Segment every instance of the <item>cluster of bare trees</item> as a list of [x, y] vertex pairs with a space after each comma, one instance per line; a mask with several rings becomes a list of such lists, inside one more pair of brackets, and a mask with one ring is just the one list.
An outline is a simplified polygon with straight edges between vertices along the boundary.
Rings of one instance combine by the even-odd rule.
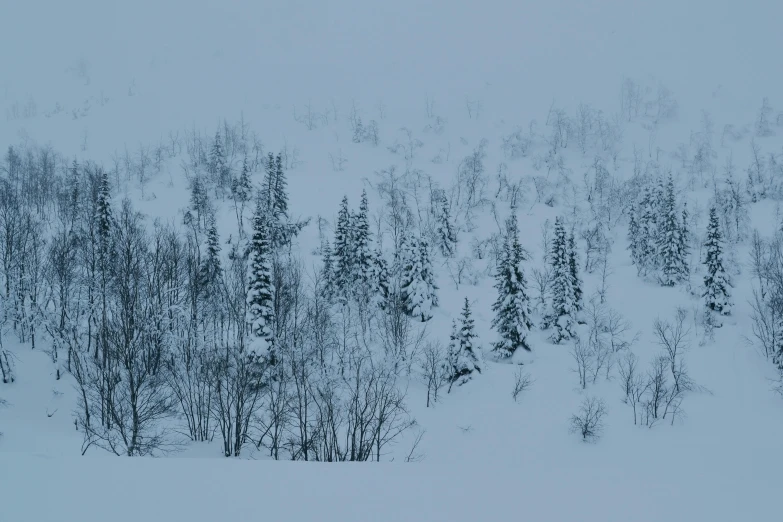
[[620, 355], [629, 353], [632, 346], [638, 339], [639, 333], [631, 334], [632, 325], [620, 313], [601, 303], [600, 297], [596, 295], [589, 300], [584, 309], [585, 320], [587, 327], [587, 336], [577, 337], [572, 348], [571, 354], [575, 364], [573, 371], [578, 375], [580, 388], [585, 390], [588, 385], [596, 383], [601, 376], [609, 380]]
[[620, 382], [624, 395], [623, 401], [633, 408], [634, 423], [650, 427], [665, 419], [672, 423], [683, 415], [682, 403], [688, 392], [704, 390], [690, 378], [683, 356], [689, 345], [690, 330], [686, 324], [687, 312], [683, 309], [678, 309], [673, 320], [667, 321], [656, 319], [653, 326], [655, 337], [663, 352], [652, 360], [647, 371], [643, 373], [639, 366], [638, 357], [629, 350], [619, 362], [619, 370]]
[[[252, 152], [237, 128], [223, 128], [206, 154], [198, 138], [189, 142], [187, 175], [203, 182], [202, 201], [197, 197], [181, 225], [152, 222], [136, 211], [130, 201], [115, 201], [111, 175], [92, 164], [67, 163], [47, 149], [8, 149], [0, 182], [0, 322], [36, 350], [42, 344], [54, 363], [57, 378], [70, 373], [77, 386], [76, 424], [84, 437], [83, 452], [95, 446], [119, 455], [153, 455], [168, 451], [187, 441], [220, 441], [225, 456], [238, 456], [249, 447], [270, 452], [271, 457], [322, 461], [379, 460], [415, 423], [408, 412], [401, 374], [412, 371], [416, 357], [401, 364], [400, 353], [416, 350], [423, 339], [412, 328], [395, 328], [388, 312], [362, 310], [359, 301], [337, 306], [329, 301], [316, 274], [310, 280], [291, 247], [292, 236], [276, 246], [271, 259], [273, 358], [252, 351], [248, 319], [248, 283], [252, 247], [245, 233], [220, 241], [210, 194], [226, 197], [226, 186], [236, 187], [242, 174], [231, 166], [234, 157]], [[0, 367], [4, 381], [14, 380], [13, 359], [0, 349]], [[238, 222], [246, 220], [244, 200], [236, 203]], [[379, 349], [374, 339], [387, 339], [387, 350]], [[243, 170], [253, 169], [254, 160], [245, 160]], [[232, 188], [233, 199], [248, 196]], [[35, 337], [45, 332], [44, 343]]]
[[775, 365], [783, 372], [783, 235], [779, 232], [769, 239], [765, 240], [756, 230], [751, 239], [751, 269], [754, 280], [753, 296], [750, 303], [752, 308], [752, 340], [761, 349], [764, 356], [772, 360]]

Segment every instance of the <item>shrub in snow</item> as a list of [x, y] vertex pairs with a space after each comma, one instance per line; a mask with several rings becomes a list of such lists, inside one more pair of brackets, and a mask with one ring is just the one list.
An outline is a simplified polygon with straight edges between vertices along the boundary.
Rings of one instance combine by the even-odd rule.
[[594, 397], [584, 399], [577, 414], [572, 415], [570, 423], [571, 425], [570, 431], [581, 436], [583, 441], [588, 442], [592, 442], [598, 439], [603, 432], [604, 424], [604, 418], [606, 414], [606, 408], [605, 403], [602, 399]]

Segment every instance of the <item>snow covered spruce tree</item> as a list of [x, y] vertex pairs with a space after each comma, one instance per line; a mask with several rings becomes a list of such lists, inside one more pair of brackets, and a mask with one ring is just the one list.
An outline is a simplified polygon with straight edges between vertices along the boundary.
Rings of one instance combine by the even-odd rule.
[[457, 236], [451, 221], [449, 205], [448, 199], [444, 191], [440, 191], [438, 205], [436, 212], [437, 219], [436, 234], [441, 252], [444, 257], [449, 258], [453, 257], [456, 253], [457, 241]]
[[579, 260], [576, 242], [573, 230], [572, 230], [568, 239], [568, 259], [574, 294], [574, 304], [575, 314], [581, 311], [583, 307], [582, 300], [582, 282], [579, 273]]
[[638, 275], [646, 275], [651, 271], [655, 270], [657, 259], [656, 255], [657, 249], [657, 218], [655, 209], [656, 205], [653, 198], [653, 194], [649, 187], [644, 187], [643, 194], [641, 200], [636, 210], [637, 233], [635, 238], [631, 238], [632, 248], [632, 252], [635, 252], [637, 269]]
[[433, 269], [429, 252], [429, 246], [427, 241], [423, 236], [416, 240], [409, 240], [404, 243], [405, 247], [402, 253], [400, 268], [400, 286], [401, 294], [407, 314], [423, 322], [427, 321], [432, 318], [432, 308], [438, 305]]
[[372, 294], [372, 283], [373, 259], [371, 249], [371, 236], [369, 222], [369, 210], [366, 191], [362, 190], [359, 212], [351, 216], [350, 230], [351, 229], [352, 254], [354, 258], [353, 275], [352, 280], [360, 285], [364, 294]]
[[390, 279], [388, 265], [386, 260], [380, 250], [376, 249], [373, 255], [372, 262], [372, 271], [371, 276], [374, 287], [376, 293], [375, 298], [379, 307], [383, 309], [390, 295]]
[[209, 171], [215, 181], [221, 189], [225, 189], [229, 187], [230, 183], [230, 170], [226, 160], [226, 157], [219, 129], [216, 133], [210, 154], [209, 163]]
[[642, 261], [641, 255], [642, 251], [642, 246], [640, 240], [640, 228], [637, 216], [637, 209], [636, 205], [632, 203], [629, 209], [629, 217], [628, 234], [627, 238], [629, 243], [628, 248], [630, 252], [632, 263], [637, 266], [637, 271], [641, 265]]
[[497, 268], [495, 287], [499, 293], [492, 309], [495, 314], [492, 325], [496, 330], [500, 339], [493, 344], [493, 351], [500, 357], [511, 357], [519, 347], [531, 351], [527, 337], [533, 325], [527, 288], [527, 282], [521, 264], [524, 258], [524, 254], [519, 239], [516, 215], [512, 215], [507, 222], [504, 249]]
[[203, 296], [206, 301], [214, 305], [220, 294], [220, 288], [219, 284], [222, 273], [220, 258], [220, 248], [219, 239], [214, 216], [210, 220], [210, 225], [207, 231], [206, 253], [206, 257], [201, 265], [199, 273], [199, 285], [203, 292]]
[[353, 234], [347, 196], [343, 196], [336, 223], [334, 243], [332, 254], [332, 279], [330, 283], [333, 289], [335, 297], [342, 302], [347, 302], [353, 282], [353, 278], [355, 263], [355, 257], [353, 247]]
[[459, 386], [470, 380], [474, 372], [481, 373], [480, 348], [474, 344], [474, 340], [477, 336], [474, 331], [474, 321], [471, 313], [469, 301], [466, 296], [458, 329], [456, 320], [452, 322], [452, 331], [450, 337], [448, 356], [450, 390], [455, 383]]
[[270, 238], [270, 233], [267, 221], [268, 217], [262, 201], [259, 198], [253, 219], [253, 232], [250, 248], [250, 268], [248, 280], [247, 299], [247, 322], [250, 328], [250, 338], [249, 342], [250, 350], [260, 357], [266, 357], [270, 362], [274, 361], [274, 341], [273, 337], [274, 325], [274, 300], [275, 290], [273, 282], [273, 253]]
[[731, 310], [731, 304], [730, 291], [731, 283], [723, 265], [723, 259], [722, 236], [716, 208], [712, 206], [710, 210], [710, 214], [705, 245], [706, 253], [704, 264], [707, 272], [704, 278], [704, 285], [705, 289], [703, 295], [709, 313], [713, 312], [723, 315], [729, 315]]
[[555, 228], [550, 257], [552, 273], [552, 301], [550, 311], [544, 321], [544, 328], [553, 327], [555, 330], [550, 337], [553, 342], [558, 344], [565, 340], [571, 339], [574, 335], [574, 326], [576, 309], [575, 304], [574, 281], [571, 270], [568, 244], [569, 242], [562, 217], [557, 216], [555, 223]]
[[662, 204], [660, 226], [658, 236], [658, 248], [659, 264], [661, 268], [661, 283], [665, 286], [673, 286], [686, 280], [689, 274], [687, 259], [687, 253], [684, 249], [682, 237], [682, 228], [679, 214], [677, 210], [676, 199], [673, 179], [670, 175], [667, 185], [664, 200]]

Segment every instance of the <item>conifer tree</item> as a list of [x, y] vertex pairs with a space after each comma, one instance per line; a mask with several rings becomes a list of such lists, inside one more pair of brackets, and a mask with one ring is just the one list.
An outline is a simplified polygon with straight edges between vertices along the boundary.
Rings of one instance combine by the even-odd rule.
[[229, 180], [227, 179], [228, 171], [225, 154], [223, 147], [219, 129], [217, 130], [212, 149], [210, 153], [210, 160], [209, 167], [210, 173], [217, 178], [219, 185], [223, 187], [227, 186]]
[[253, 235], [251, 240], [250, 259], [250, 271], [248, 280], [247, 301], [247, 321], [250, 327], [251, 341], [251, 348], [258, 356], [266, 356], [273, 360], [274, 304], [275, 287], [273, 281], [272, 248], [266, 210], [261, 199], [258, 200], [253, 219]]
[[357, 119], [354, 127], [353, 142], [356, 143], [361, 143], [364, 139], [364, 134], [365, 134], [363, 125], [360, 117], [357, 116]]
[[102, 252], [108, 253], [110, 235], [112, 223], [111, 196], [109, 181], [107, 172], [102, 171], [100, 175], [99, 187], [96, 208], [98, 227], [99, 246]]
[[233, 191], [235, 199], [239, 202], [243, 204], [250, 200], [252, 196], [252, 183], [250, 177], [250, 170], [246, 155], [243, 160], [242, 168], [239, 179], [235, 183]]
[[633, 264], [637, 266], [637, 271], [641, 264], [641, 260], [640, 227], [637, 218], [637, 213], [636, 206], [632, 203], [629, 209], [629, 213], [628, 240], [631, 259]]
[[261, 191], [261, 196], [263, 203], [264, 210], [271, 214], [274, 210], [275, 187], [276, 185], [277, 169], [274, 156], [270, 151], [265, 164], [265, 175]]
[[372, 253], [370, 249], [371, 234], [368, 215], [369, 211], [366, 191], [362, 190], [359, 213], [352, 216], [352, 241], [353, 245], [352, 250], [355, 261], [355, 276], [356, 280], [365, 287], [371, 286], [373, 264]]
[[521, 264], [524, 257], [523, 251], [519, 241], [515, 214], [507, 222], [504, 250], [497, 269], [495, 287], [498, 291], [498, 295], [492, 309], [495, 314], [492, 325], [496, 330], [500, 338], [493, 346], [493, 351], [501, 357], [510, 357], [519, 348], [531, 351], [527, 336], [533, 326], [527, 292], [527, 282]]
[[457, 241], [457, 236], [451, 221], [448, 198], [446, 196], [445, 192], [441, 192], [439, 199], [440, 208], [437, 214], [438, 219], [436, 231], [440, 249], [443, 256], [447, 258], [453, 257], [456, 253]]
[[390, 286], [388, 265], [380, 250], [376, 250], [373, 256], [373, 279], [378, 303], [381, 308], [385, 308], [385, 305], [390, 296]]
[[474, 331], [474, 321], [471, 313], [469, 301], [466, 296], [460, 320], [459, 330], [455, 321], [453, 321], [449, 349], [450, 383], [450, 389], [453, 384], [461, 385], [470, 380], [474, 372], [482, 373], [479, 353], [480, 349], [475, 343], [476, 335]]
[[571, 272], [568, 242], [568, 238], [562, 218], [558, 216], [555, 222], [555, 230], [550, 257], [553, 277], [552, 290], [552, 307], [550, 313], [545, 321], [545, 326], [551, 326], [555, 328], [551, 340], [557, 344], [574, 336], [574, 324], [575, 314], [573, 277]]
[[662, 208], [662, 218], [659, 224], [658, 243], [658, 250], [662, 274], [661, 283], [666, 286], [673, 286], [685, 280], [688, 273], [687, 261], [683, 249], [683, 244], [681, 236], [682, 228], [676, 205], [676, 199], [673, 179], [670, 175], [667, 186], [665, 199]]
[[321, 250], [323, 264], [321, 272], [321, 276], [323, 283], [322, 288], [324, 298], [325, 296], [329, 301], [333, 297], [334, 283], [334, 272], [333, 259], [330, 242], [326, 240]]
[[334, 289], [336, 296], [342, 299], [347, 299], [351, 287], [353, 283], [352, 277], [354, 273], [355, 259], [353, 248], [353, 238], [351, 222], [347, 196], [342, 199], [336, 225], [333, 253], [333, 268], [334, 266], [333, 279]]
[[191, 196], [190, 200], [191, 206], [196, 213], [198, 227], [201, 228], [202, 223], [205, 224], [208, 213], [209, 206], [209, 199], [203, 179], [200, 175], [197, 175], [192, 178], [191, 185]]
[[682, 213], [680, 231], [680, 242], [678, 248], [679, 251], [684, 263], [683, 266], [684, 271], [683, 276], [684, 280], [688, 281], [690, 277], [690, 265], [688, 261], [690, 256], [690, 230], [688, 226], [688, 217], [687, 204], [684, 203]]
[[642, 274], [647, 274], [647, 271], [656, 269], [657, 259], [657, 243], [656, 238], [657, 234], [656, 223], [657, 219], [652, 194], [649, 188], [645, 187], [640, 210], [641, 219], [639, 225], [639, 252], [640, 264], [637, 270]]
[[282, 162], [282, 155], [278, 153], [275, 160], [275, 172], [272, 197], [273, 199], [273, 214], [278, 224], [286, 223], [288, 219], [288, 206], [287, 183]]
[[439, 304], [436, 293], [437, 287], [434, 282], [434, 276], [429, 253], [429, 247], [426, 238], [422, 237], [417, 241], [407, 241], [405, 250], [403, 255], [400, 287], [406, 311], [409, 315], [423, 322], [428, 321], [432, 316], [431, 309]]
[[723, 265], [723, 241], [716, 209], [713, 205], [710, 210], [706, 241], [704, 245], [706, 250], [705, 263], [706, 273], [704, 280], [705, 290], [703, 294], [708, 310], [723, 315], [729, 315], [731, 310], [731, 302], [730, 291], [731, 283]]
[[218, 285], [222, 270], [220, 259], [220, 249], [219, 238], [214, 217], [210, 219], [210, 225], [207, 231], [206, 251], [206, 255], [199, 272], [200, 285], [207, 300], [211, 300], [217, 297], [219, 293], [219, 287]]
[[577, 247], [573, 230], [572, 230], [569, 236], [568, 243], [568, 251], [569, 269], [571, 274], [574, 297], [574, 306], [575, 314], [582, 310], [582, 281], [579, 275], [579, 261]]

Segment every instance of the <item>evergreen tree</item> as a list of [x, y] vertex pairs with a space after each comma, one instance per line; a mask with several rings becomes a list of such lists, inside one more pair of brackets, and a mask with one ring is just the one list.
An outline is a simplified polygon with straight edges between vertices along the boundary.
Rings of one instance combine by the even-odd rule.
[[492, 309], [496, 314], [492, 324], [501, 338], [493, 344], [493, 350], [501, 357], [510, 357], [519, 348], [531, 351], [527, 336], [533, 326], [527, 292], [527, 283], [521, 264], [524, 256], [519, 240], [515, 214], [507, 221], [507, 228], [503, 254], [497, 269], [495, 287], [499, 293]]
[[555, 230], [550, 257], [553, 277], [552, 290], [552, 308], [545, 322], [546, 327], [552, 326], [556, 329], [550, 338], [557, 344], [565, 340], [571, 339], [574, 335], [575, 298], [574, 294], [573, 277], [571, 270], [568, 243], [568, 238], [562, 218], [558, 216], [555, 222]]
[[204, 295], [207, 300], [211, 300], [219, 295], [219, 280], [222, 273], [222, 269], [220, 259], [220, 247], [218, 234], [214, 217], [210, 219], [210, 225], [207, 231], [206, 256], [200, 268], [199, 277], [200, 281], [200, 285], [205, 294]]
[[641, 263], [640, 252], [641, 254], [640, 233], [640, 228], [636, 214], [637, 213], [636, 206], [632, 203], [629, 210], [629, 217], [628, 236], [627, 236], [632, 263], [637, 266], [637, 270]]
[[203, 179], [200, 175], [197, 175], [192, 178], [191, 185], [191, 196], [190, 201], [192, 209], [196, 212], [198, 228], [201, 228], [201, 223], [206, 220], [209, 206], [209, 199]]
[[250, 261], [250, 272], [248, 280], [247, 301], [247, 320], [252, 338], [251, 349], [259, 356], [267, 356], [273, 360], [274, 304], [275, 289], [273, 281], [272, 250], [266, 212], [263, 203], [259, 198], [253, 218], [253, 235], [251, 240]]
[[272, 197], [273, 199], [273, 214], [278, 224], [287, 222], [288, 218], [288, 205], [287, 184], [283, 167], [281, 154], [279, 152], [275, 160], [275, 173]]
[[321, 273], [323, 284], [322, 283], [323, 296], [329, 300], [333, 297], [334, 283], [334, 273], [333, 258], [330, 244], [328, 240], [326, 240], [322, 248], [322, 252], [323, 265]]
[[101, 250], [107, 252], [112, 223], [111, 196], [109, 181], [107, 172], [101, 171], [96, 208], [96, 215], [98, 226], [98, 234]]
[[363, 125], [360, 117], [357, 116], [356, 123], [354, 127], [353, 142], [356, 143], [361, 143], [364, 139], [365, 134]]
[[680, 231], [680, 240], [678, 248], [680, 255], [684, 262], [683, 267], [684, 270], [683, 277], [686, 282], [690, 277], [690, 266], [688, 262], [690, 255], [690, 231], [688, 225], [688, 219], [687, 204], [684, 204], [682, 213]]
[[387, 301], [390, 297], [390, 286], [388, 265], [380, 250], [376, 250], [373, 256], [373, 278], [377, 298], [380, 307], [385, 308]]
[[436, 232], [441, 252], [444, 257], [449, 258], [453, 257], [456, 253], [457, 241], [456, 233], [452, 225], [451, 221], [448, 198], [446, 196], [445, 192], [441, 191], [439, 199], [440, 208], [437, 214], [438, 219]]
[[712, 206], [710, 210], [710, 214], [705, 245], [706, 253], [704, 264], [707, 272], [704, 278], [705, 290], [703, 294], [708, 310], [723, 315], [729, 315], [731, 310], [730, 288], [731, 284], [723, 265], [723, 242], [716, 208]]
[[568, 243], [568, 252], [569, 268], [572, 280], [572, 284], [574, 296], [574, 307], [575, 313], [582, 310], [582, 282], [579, 273], [579, 261], [574, 232], [572, 230], [569, 236]]
[[657, 261], [657, 248], [656, 244], [657, 230], [656, 225], [657, 219], [652, 194], [646, 186], [641, 203], [641, 217], [639, 225], [639, 252], [640, 264], [637, 269], [641, 274], [645, 274], [650, 270], [655, 270]]
[[353, 283], [352, 277], [354, 273], [355, 259], [353, 248], [353, 236], [347, 196], [343, 197], [339, 212], [335, 231], [334, 248], [332, 253], [334, 270], [333, 275], [333, 283], [336, 296], [342, 299], [347, 299], [351, 287]]
[[371, 287], [372, 279], [373, 262], [372, 253], [370, 249], [371, 235], [368, 215], [369, 211], [366, 191], [362, 190], [359, 213], [352, 216], [352, 227], [351, 225], [353, 249], [352, 250], [355, 261], [355, 280], [365, 287]]
[[219, 129], [217, 130], [212, 149], [210, 153], [210, 158], [209, 169], [211, 174], [216, 177], [220, 186], [227, 186], [228, 182], [228, 169]]
[[662, 274], [661, 283], [666, 286], [673, 286], [681, 282], [687, 277], [688, 269], [685, 254], [682, 250], [681, 228], [680, 217], [677, 211], [674, 183], [670, 175], [667, 186], [665, 199], [662, 208], [662, 219], [659, 224], [658, 243], [658, 252]]
[[436, 290], [431, 262], [429, 254], [429, 247], [426, 238], [422, 237], [417, 241], [406, 242], [406, 249], [403, 259], [401, 277], [401, 292], [406, 311], [409, 315], [423, 322], [428, 321], [432, 316], [431, 309], [438, 305]]
[[250, 176], [250, 169], [247, 160], [246, 155], [243, 160], [242, 168], [239, 179], [236, 182], [233, 189], [235, 200], [241, 203], [245, 203], [250, 200], [252, 193], [252, 184]]
[[277, 172], [277, 168], [274, 156], [270, 151], [265, 164], [265, 175], [261, 191], [261, 196], [263, 203], [264, 210], [271, 214], [274, 211], [275, 191]]
[[[653, 224], [657, 230], [658, 225], [662, 223], [667, 211], [667, 191], [664, 182], [663, 177], [659, 176], [657, 180], [656, 185], [652, 193]], [[671, 180], [671, 175], [669, 177]]]
[[454, 384], [461, 385], [470, 380], [474, 372], [481, 373], [481, 365], [479, 357], [480, 348], [476, 346], [474, 340], [477, 336], [474, 331], [474, 322], [470, 309], [469, 301], [466, 297], [460, 320], [460, 326], [458, 330], [455, 322], [453, 322], [449, 348], [450, 386]]

